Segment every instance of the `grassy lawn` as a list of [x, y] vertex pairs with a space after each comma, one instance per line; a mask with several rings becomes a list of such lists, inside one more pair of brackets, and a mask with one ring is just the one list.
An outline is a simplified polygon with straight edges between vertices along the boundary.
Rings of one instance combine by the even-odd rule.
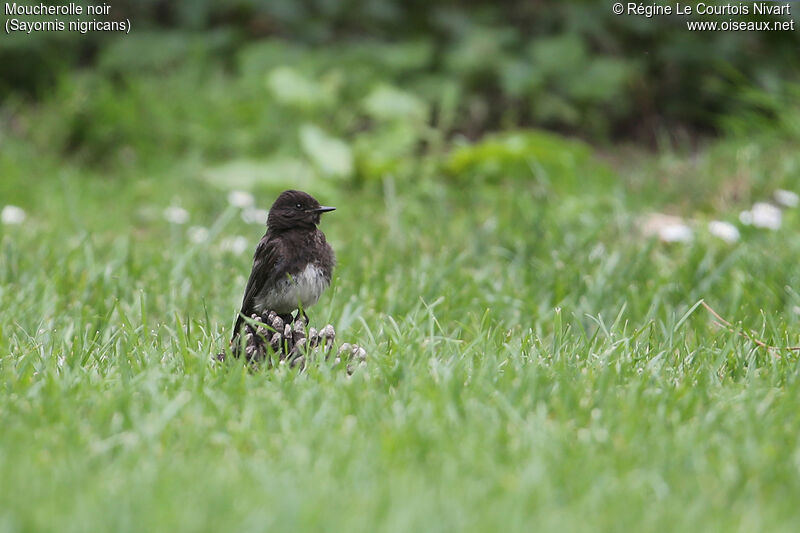
[[[217, 362], [213, 357], [227, 341], [262, 225], [244, 222], [215, 177], [231, 169], [207, 168], [191, 155], [94, 167], [48, 153], [33, 141], [2, 133], [0, 203], [23, 206], [25, 223], [0, 225], [0, 532], [47, 531], [677, 531], [796, 531], [800, 486], [798, 352], [760, 348], [753, 337], [773, 346], [800, 346], [800, 214], [785, 209], [780, 230], [741, 226], [738, 213], [782, 189], [799, 190], [800, 162], [797, 139], [728, 139], [694, 154], [595, 157], [573, 166], [515, 169], [496, 179], [482, 180], [485, 168], [469, 173], [456, 161], [420, 174], [359, 184], [315, 178], [303, 186], [323, 203], [339, 208], [321, 224], [340, 260], [330, 289], [309, 313], [314, 325], [334, 324], [338, 342], [357, 342], [368, 351], [368, 363], [352, 374], [319, 359], [302, 372], [283, 367], [251, 371], [240, 362]], [[691, 243], [662, 243], [641, 234], [641, 218], [656, 211], [681, 215], [695, 231]], [[739, 224], [742, 239], [728, 244], [705, 230], [714, 218]], [[255, 189], [257, 206], [266, 209], [288, 180]], [[716, 326], [702, 299], [733, 324], [733, 331]], [[183, 210], [169, 222], [163, 213], [170, 205]]]
[[[402, 183], [333, 192], [322, 200], [340, 208], [322, 223], [340, 258], [332, 289], [310, 315], [315, 323], [334, 323], [341, 341], [360, 342], [369, 352], [368, 364], [351, 375], [320, 360], [301, 373], [285, 368], [250, 372], [240, 363], [217, 363], [210, 357], [224, 345], [261, 227], [243, 223], [221, 194], [187, 178], [164, 184], [157, 175], [137, 182], [82, 176], [78, 171], [55, 168], [33, 182], [26, 224], [1, 227], [0, 298], [2, 401], [0, 405], [0, 531], [121, 531], [220, 530], [463, 531], [562, 529], [570, 531], [723, 531], [794, 531], [800, 462], [797, 355], [760, 349], [751, 339], [714, 327], [710, 316], [694, 304], [704, 298], [734, 323], [776, 346], [798, 344], [798, 217], [788, 210], [780, 231], [748, 230], [731, 246], [699, 232], [693, 243], [664, 245], [641, 238], [632, 221], [652, 207], [623, 180], [604, 196], [584, 186], [546, 189], [529, 177], [494, 185], [448, 183], [407, 191]], [[191, 219], [182, 226], [164, 221], [160, 212], [175, 200], [187, 207]], [[786, 147], [757, 164], [797, 168], [797, 150]], [[191, 224], [211, 227], [210, 240], [194, 244], [188, 237]], [[248, 240], [245, 253], [223, 244], [239, 234]], [[711, 196], [695, 199], [697, 205], [714, 204]], [[712, 174], [715, 164], [692, 170]]]

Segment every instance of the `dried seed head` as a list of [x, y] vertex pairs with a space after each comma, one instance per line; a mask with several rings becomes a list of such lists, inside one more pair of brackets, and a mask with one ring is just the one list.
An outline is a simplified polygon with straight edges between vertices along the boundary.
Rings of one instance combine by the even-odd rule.
[[316, 346], [319, 342], [319, 336], [318, 332], [315, 328], [311, 327], [310, 329], [309, 327], [308, 333], [309, 345], [312, 347]]
[[329, 324], [324, 327], [320, 332], [321, 341], [323, 348], [326, 353], [330, 352], [333, 346], [335, 338], [335, 332], [333, 326]]
[[349, 343], [343, 343], [340, 347], [338, 351], [338, 355], [343, 355], [349, 358], [352, 352], [353, 347], [354, 346]]
[[270, 344], [273, 349], [273, 350], [277, 352], [279, 350], [282, 343], [282, 338], [281, 334], [276, 332], [272, 336], [270, 340]]
[[319, 331], [319, 336], [327, 340], [331, 340], [335, 338], [335, 331], [332, 325], [327, 325]]
[[256, 359], [258, 355], [258, 351], [256, 346], [254, 345], [248, 345], [245, 350], [246, 357], [251, 360]]
[[366, 360], [367, 354], [366, 350], [358, 345], [354, 345], [353, 354], [357, 360], [361, 362], [365, 362]]

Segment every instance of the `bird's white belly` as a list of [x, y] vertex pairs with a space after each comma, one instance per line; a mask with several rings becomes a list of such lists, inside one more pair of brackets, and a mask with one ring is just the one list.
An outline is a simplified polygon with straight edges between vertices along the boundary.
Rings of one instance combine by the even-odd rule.
[[308, 264], [305, 269], [295, 276], [286, 279], [276, 284], [273, 290], [257, 299], [255, 307], [259, 313], [269, 310], [273, 310], [280, 314], [290, 313], [301, 306], [304, 310], [315, 304], [321, 295], [328, 286], [328, 282], [325, 277], [321, 268], [313, 264]]

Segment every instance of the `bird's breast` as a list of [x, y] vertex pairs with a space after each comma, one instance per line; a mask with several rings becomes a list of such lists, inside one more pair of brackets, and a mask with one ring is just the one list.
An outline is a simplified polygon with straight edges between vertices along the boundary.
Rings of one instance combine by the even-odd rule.
[[324, 271], [320, 266], [310, 262], [305, 268], [294, 275], [287, 275], [286, 279], [277, 282], [275, 286], [262, 292], [257, 299], [256, 306], [259, 313], [267, 310], [273, 310], [280, 314], [289, 313], [301, 306], [305, 309], [315, 304], [329, 284], [329, 280]]

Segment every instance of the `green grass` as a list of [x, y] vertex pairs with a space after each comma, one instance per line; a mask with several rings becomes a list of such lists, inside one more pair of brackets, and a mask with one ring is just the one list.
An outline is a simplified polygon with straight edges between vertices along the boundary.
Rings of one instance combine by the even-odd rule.
[[[730, 141], [695, 157], [667, 155], [627, 165], [619, 177], [581, 167], [570, 176], [511, 175], [491, 183], [432, 175], [413, 181], [334, 185], [320, 177], [308, 190], [338, 208], [322, 224], [340, 259], [332, 287], [310, 314], [314, 324], [334, 323], [340, 342], [357, 342], [368, 350], [368, 364], [351, 375], [325, 361], [315, 361], [302, 373], [283, 367], [251, 371], [240, 362], [217, 363], [212, 356], [225, 345], [249, 269], [251, 252], [233, 254], [220, 244], [238, 234], [254, 247], [264, 228], [243, 223], [220, 191], [201, 178], [204, 163], [189, 156], [96, 169], [37, 150], [21, 137], [8, 134], [0, 151], [2, 203], [21, 204], [29, 213], [25, 225], [0, 227], [0, 531], [533, 531], [795, 531], [800, 462], [797, 353], [760, 349], [748, 334], [776, 346], [800, 345], [799, 213], [788, 209], [779, 232], [744, 228], [741, 242], [727, 245], [700, 230], [694, 243], [666, 245], [642, 238], [635, 224], [641, 213], [669, 210], [702, 222], [715, 218], [734, 221], [739, 211], [778, 187], [799, 189], [797, 141]], [[160, 213], [175, 202], [190, 211], [187, 225], [169, 225]], [[699, 301], [705, 300], [739, 328], [734, 332], [715, 327]], [[210, 227], [209, 242], [191, 243], [188, 226]], [[258, 189], [258, 204], [266, 208], [280, 188]]]

